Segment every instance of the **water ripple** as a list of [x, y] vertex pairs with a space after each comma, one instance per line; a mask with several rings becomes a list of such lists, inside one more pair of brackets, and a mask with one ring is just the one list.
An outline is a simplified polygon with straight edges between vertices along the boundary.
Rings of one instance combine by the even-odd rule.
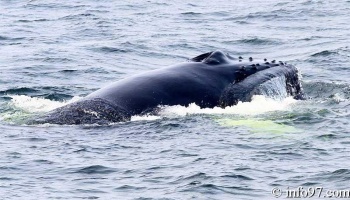
[[77, 169], [72, 172], [72, 173], [89, 174], [108, 174], [116, 172], [116, 170], [112, 168], [107, 167], [100, 165], [90, 165], [92, 166], [82, 167]]

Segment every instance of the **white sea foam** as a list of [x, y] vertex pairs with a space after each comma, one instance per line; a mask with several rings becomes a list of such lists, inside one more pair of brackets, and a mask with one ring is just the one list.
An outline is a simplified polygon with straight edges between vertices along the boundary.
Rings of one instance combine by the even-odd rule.
[[57, 108], [76, 101], [82, 98], [80, 97], [73, 97], [71, 100], [67, 101], [56, 101], [42, 98], [26, 96], [24, 95], [9, 95], [9, 97], [11, 97], [10, 105], [15, 107], [16, 108], [24, 111], [28, 113], [30, 113], [47, 112]]
[[344, 98], [344, 96], [342, 94], [336, 93], [333, 95], [332, 94], [332, 99], [336, 102], [338, 103], [346, 101], [348, 99]]
[[131, 117], [131, 121], [151, 121], [159, 119], [161, 119], [161, 116], [147, 115], [142, 116], [136, 115]]
[[211, 108], [201, 108], [197, 105], [193, 103], [187, 107], [183, 106], [167, 106], [162, 109], [161, 114], [165, 116], [175, 114], [181, 116], [192, 114], [226, 114], [249, 115], [257, 115], [273, 111], [286, 110], [290, 109], [292, 104], [297, 101], [291, 97], [286, 98], [282, 100], [277, 100], [273, 99], [260, 95], [253, 96], [253, 97], [251, 102], [238, 102], [238, 104], [233, 106], [229, 106], [224, 108], [217, 107]]
[[182, 106], [178, 105], [174, 106], [162, 106], [158, 116], [150, 115], [139, 116], [137, 115], [131, 118], [132, 121], [151, 120], [155, 120], [164, 117], [178, 117], [190, 115], [203, 114], [209, 114], [213, 115], [218, 114], [233, 114], [243, 116], [254, 116], [264, 114], [269, 112], [291, 110], [293, 106], [297, 101], [292, 97], [288, 97], [284, 99], [280, 100], [269, 98], [262, 95], [254, 95], [251, 102], [240, 102], [236, 105], [223, 108], [219, 107], [209, 108], [200, 108], [197, 104], [193, 103], [188, 106]]

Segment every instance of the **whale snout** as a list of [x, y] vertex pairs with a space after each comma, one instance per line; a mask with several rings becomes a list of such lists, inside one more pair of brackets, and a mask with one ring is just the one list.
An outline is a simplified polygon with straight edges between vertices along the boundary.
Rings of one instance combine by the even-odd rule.
[[220, 99], [220, 106], [222, 107], [231, 106], [236, 104], [240, 101], [245, 102], [251, 101], [253, 95], [276, 95], [280, 97], [284, 97], [291, 96], [297, 99], [305, 99], [305, 97], [301, 85], [298, 69], [294, 66], [289, 64], [278, 62], [265, 62], [262, 64], [258, 64], [258, 63], [246, 65], [241, 66], [241, 68], [237, 70], [237, 77], [233, 83], [226, 87]]

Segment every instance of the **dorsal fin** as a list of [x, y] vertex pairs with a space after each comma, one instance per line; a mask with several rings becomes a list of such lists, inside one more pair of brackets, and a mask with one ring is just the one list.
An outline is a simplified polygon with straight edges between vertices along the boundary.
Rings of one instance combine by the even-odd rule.
[[205, 53], [190, 59], [192, 61], [197, 62], [201, 62], [213, 53], [214, 52], [207, 52], [209, 53]]

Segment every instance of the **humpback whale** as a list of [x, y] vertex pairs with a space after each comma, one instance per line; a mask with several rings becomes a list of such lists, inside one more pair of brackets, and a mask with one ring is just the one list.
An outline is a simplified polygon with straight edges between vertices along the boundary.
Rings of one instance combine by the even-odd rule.
[[115, 82], [88, 95], [80, 100], [35, 117], [34, 119], [30, 120], [30, 124], [40, 124], [44, 123], [57, 124], [108, 124], [112, 122], [128, 121], [134, 115], [144, 114], [152, 112], [162, 105], [178, 105], [187, 106], [193, 102], [202, 108], [212, 108], [218, 106], [223, 107], [235, 105], [239, 101], [250, 101], [252, 96], [260, 93], [259, 86], [272, 79], [278, 77], [283, 77], [287, 94], [297, 99], [303, 99], [303, 93], [298, 74], [298, 70], [295, 66], [280, 61], [256, 60], [251, 57], [247, 59], [240, 57], [234, 57], [221, 51], [214, 51], [205, 53], [191, 59], [186, 62], [154, 70], [129, 77]]

